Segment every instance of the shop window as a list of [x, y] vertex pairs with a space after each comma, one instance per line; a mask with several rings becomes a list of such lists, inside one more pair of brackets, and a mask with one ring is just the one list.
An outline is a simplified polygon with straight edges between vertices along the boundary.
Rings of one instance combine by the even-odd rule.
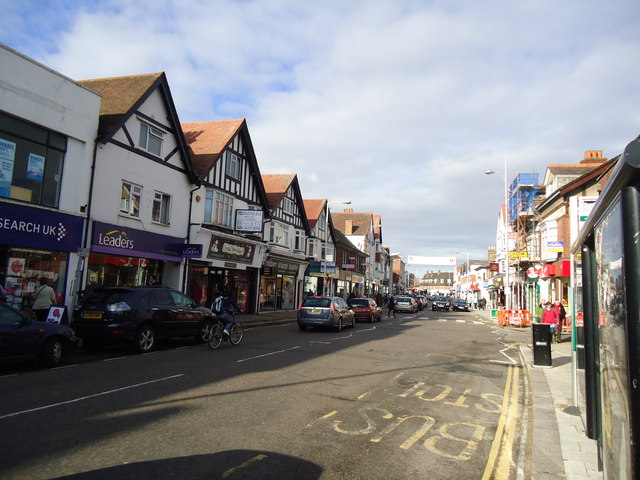
[[206, 194], [205, 205], [205, 223], [209, 223], [219, 225], [230, 228], [232, 228], [233, 216], [233, 197], [216, 191], [208, 190]]
[[58, 207], [62, 172], [67, 143], [67, 137], [0, 113], [0, 196], [47, 206]]
[[160, 130], [144, 123], [141, 123], [140, 127], [139, 144], [140, 148], [156, 156], [161, 156], [162, 152], [162, 145], [164, 133]]
[[154, 192], [154, 197], [152, 213], [152, 221], [166, 225], [170, 225], [171, 196], [167, 194], [160, 192]]
[[7, 292], [5, 302], [17, 310], [22, 310], [29, 315], [34, 299], [34, 292], [37, 286], [37, 280], [46, 277], [56, 293], [57, 303], [63, 303], [66, 280], [67, 253], [63, 252], [14, 248], [0, 251], [0, 263], [4, 264], [4, 282], [3, 286]]
[[138, 218], [140, 217], [140, 206], [142, 194], [142, 187], [126, 181], [123, 181], [121, 190], [120, 213], [123, 214]]

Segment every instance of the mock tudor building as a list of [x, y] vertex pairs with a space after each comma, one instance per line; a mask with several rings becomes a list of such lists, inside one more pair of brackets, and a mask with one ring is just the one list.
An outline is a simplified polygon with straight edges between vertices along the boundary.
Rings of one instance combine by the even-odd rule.
[[229, 291], [244, 312], [257, 313], [259, 304], [260, 272], [266, 256], [266, 243], [262, 239], [264, 222], [271, 217], [266, 194], [245, 119], [181, 124], [191, 153], [193, 164], [202, 183], [200, 188], [192, 192], [194, 200], [191, 213], [191, 225], [188, 242], [204, 246], [203, 257], [189, 260], [187, 293], [206, 306], [210, 305], [217, 292]]
[[182, 290], [184, 275], [184, 246], [189, 227], [190, 193], [199, 181], [192, 166], [166, 76], [163, 72], [147, 74], [85, 80], [81, 84], [99, 93], [102, 97], [91, 192], [88, 211], [91, 220], [89, 254], [87, 265], [86, 284], [101, 286], [131, 286], [151, 284], [165, 285]]
[[268, 243], [268, 254], [263, 264], [260, 286], [260, 310], [294, 310], [302, 299], [304, 291], [304, 276], [309, 262], [306, 251], [310, 230], [305, 211], [304, 204], [296, 174], [263, 174], [262, 179], [267, 195], [271, 217], [269, 222], [266, 226], [263, 238]]

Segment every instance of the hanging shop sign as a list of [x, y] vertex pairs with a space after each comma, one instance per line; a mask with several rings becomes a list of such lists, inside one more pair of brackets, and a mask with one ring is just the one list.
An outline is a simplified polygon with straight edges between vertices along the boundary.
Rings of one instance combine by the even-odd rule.
[[181, 262], [184, 243], [180, 243], [181, 238], [146, 232], [130, 228], [98, 222], [94, 222], [91, 251], [113, 255], [147, 258], [168, 261]]
[[183, 244], [178, 246], [181, 250], [182, 254], [180, 255], [184, 258], [201, 258], [203, 253], [203, 244]]
[[77, 251], [81, 247], [84, 218], [41, 209], [6, 203], [0, 203], [0, 238], [4, 244], [41, 249], [47, 249], [61, 251]]
[[550, 241], [548, 242], [547, 243], [547, 251], [550, 252], [558, 253], [562, 253], [564, 249], [564, 242], [560, 241]]

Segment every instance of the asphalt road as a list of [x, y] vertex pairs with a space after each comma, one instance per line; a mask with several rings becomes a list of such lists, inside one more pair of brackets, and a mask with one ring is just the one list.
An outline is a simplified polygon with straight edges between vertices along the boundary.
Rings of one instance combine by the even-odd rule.
[[0, 375], [0, 479], [166, 479], [424, 479], [516, 479], [523, 414], [523, 381], [515, 344], [507, 340], [508, 331], [491, 325], [486, 314], [423, 311], [373, 323], [362, 323], [341, 332], [316, 330], [299, 331], [295, 324], [249, 329], [239, 347], [225, 342], [218, 350], [184, 341], [143, 356], [121, 349], [85, 356], [80, 353], [67, 366], [49, 370], [16, 369]]

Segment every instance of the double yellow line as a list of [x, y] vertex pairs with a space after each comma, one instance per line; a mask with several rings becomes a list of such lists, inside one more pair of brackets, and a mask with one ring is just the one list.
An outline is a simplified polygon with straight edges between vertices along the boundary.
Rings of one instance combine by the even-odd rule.
[[508, 366], [507, 379], [503, 396], [502, 410], [499, 420], [497, 429], [482, 480], [508, 480], [513, 462], [513, 448], [516, 432], [519, 404], [519, 377], [520, 369], [516, 366]]

